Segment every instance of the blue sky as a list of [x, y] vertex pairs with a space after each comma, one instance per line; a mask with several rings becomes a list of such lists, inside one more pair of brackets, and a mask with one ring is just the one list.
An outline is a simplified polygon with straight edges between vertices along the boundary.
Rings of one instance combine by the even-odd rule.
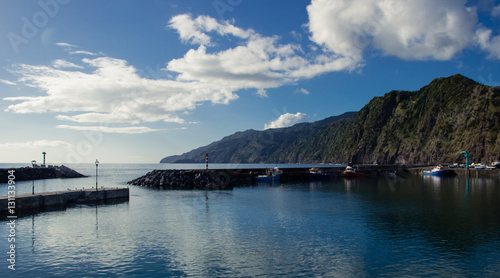
[[50, 163], [90, 163], [97, 158], [104, 163], [155, 163], [165, 156], [179, 154], [220, 139], [237, 131], [282, 127], [305, 121], [314, 121], [362, 108], [371, 99], [393, 90], [417, 90], [434, 79], [459, 73], [489, 86], [500, 86], [500, 1], [426, 0], [298, 0], [290, 1], [238, 0], [180, 1], [6, 0], [0, 2], [0, 106], [0, 163], [40, 161], [44, 150]]

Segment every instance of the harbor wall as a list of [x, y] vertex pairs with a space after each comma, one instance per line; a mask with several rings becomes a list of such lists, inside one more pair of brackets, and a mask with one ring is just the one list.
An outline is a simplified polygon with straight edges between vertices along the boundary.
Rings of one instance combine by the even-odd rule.
[[[453, 171], [459, 176], [467, 176], [473, 178], [500, 178], [500, 169], [471, 169], [467, 170], [464, 168], [451, 168], [449, 169]], [[418, 167], [416, 168], [409, 168], [408, 171], [416, 175], [423, 175], [423, 171], [427, 171], [431, 169], [431, 167]]]
[[15, 180], [18, 181], [35, 180], [44, 179], [67, 178], [75, 178], [86, 177], [86, 176], [64, 165], [56, 166], [50, 165], [46, 167], [41, 167], [39, 164], [34, 167], [6, 168], [0, 168], [0, 183], [6, 183], [9, 181], [8, 176], [10, 175], [9, 171], [14, 171], [15, 175]]
[[[186, 190], [230, 190], [237, 186], [254, 184], [254, 177], [267, 173], [268, 168], [231, 168], [233, 169], [187, 170], [155, 170], [150, 172], [145, 175], [128, 182], [128, 184], [146, 187], [151, 187], [161, 189]], [[396, 165], [360, 165], [355, 167], [358, 171], [368, 177], [382, 176], [392, 172], [401, 177], [406, 177], [412, 175], [422, 175], [423, 170], [428, 170], [432, 167]], [[305, 181], [308, 179], [307, 174], [310, 168], [293, 167], [291, 168], [280, 168], [283, 172], [280, 182], [288, 182]], [[459, 168], [452, 168], [459, 175], [466, 175], [469, 173], [470, 177], [499, 177], [500, 173], [500, 169], [488, 170], [482, 170], [472, 169], [468, 173], [465, 169]], [[345, 166], [337, 167], [315, 167], [325, 173], [329, 174], [334, 178], [344, 177]]]
[[32, 210], [42, 210], [57, 207], [65, 207], [70, 204], [75, 203], [88, 203], [118, 199], [129, 200], [129, 188], [101, 188], [97, 191], [94, 189], [88, 189], [48, 192], [32, 194], [17, 194], [14, 196], [0, 196], [0, 214], [7, 214], [5, 213], [16, 214], [9, 211], [9, 201], [14, 202], [14, 212]]

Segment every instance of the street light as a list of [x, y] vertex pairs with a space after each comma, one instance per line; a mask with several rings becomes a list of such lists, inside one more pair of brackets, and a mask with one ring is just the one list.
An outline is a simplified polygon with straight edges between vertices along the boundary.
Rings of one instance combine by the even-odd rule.
[[32, 171], [32, 195], [34, 195], [34, 170], [36, 163], [35, 159], [34, 161], [33, 159], [31, 162], [32, 164], [32, 168], [33, 166]]
[[96, 191], [98, 191], [98, 169], [99, 161], [96, 159], [95, 163], [96, 167]]
[[469, 170], [469, 159], [470, 155], [469, 152], [465, 151], [461, 151], [460, 154], [464, 154], [464, 155], [466, 159], [466, 170]]

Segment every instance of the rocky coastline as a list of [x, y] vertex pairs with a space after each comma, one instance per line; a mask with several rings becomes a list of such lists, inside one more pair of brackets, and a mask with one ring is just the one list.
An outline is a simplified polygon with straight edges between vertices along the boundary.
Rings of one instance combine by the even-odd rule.
[[0, 183], [6, 183], [9, 181], [8, 176], [10, 171], [14, 170], [15, 181], [20, 181], [45, 179], [64, 178], [73, 178], [88, 177], [64, 165], [58, 166], [54, 166], [50, 165], [47, 167], [40, 167], [42, 166], [34, 167], [6, 168], [0, 169]]

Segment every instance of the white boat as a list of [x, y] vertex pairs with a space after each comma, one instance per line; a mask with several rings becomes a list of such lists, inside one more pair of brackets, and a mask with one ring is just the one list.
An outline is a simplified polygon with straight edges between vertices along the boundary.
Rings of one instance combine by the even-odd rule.
[[486, 169], [486, 166], [480, 163], [479, 164], [475, 164], [474, 167], [476, 169]]
[[259, 175], [255, 177], [255, 181], [263, 181], [268, 182], [275, 181], [279, 181], [280, 178], [283, 172], [277, 167], [276, 167], [272, 169], [268, 169], [266, 174], [262, 175]]
[[457, 174], [453, 171], [448, 169], [445, 169], [440, 165], [433, 168], [432, 167], [430, 171], [423, 171], [423, 175], [442, 176], [451, 176]]
[[313, 167], [314, 168], [310, 168], [308, 172], [306, 173], [308, 178], [313, 180], [320, 179], [327, 179], [331, 178], [331, 175], [327, 173], [322, 173], [322, 171], [317, 168]]

